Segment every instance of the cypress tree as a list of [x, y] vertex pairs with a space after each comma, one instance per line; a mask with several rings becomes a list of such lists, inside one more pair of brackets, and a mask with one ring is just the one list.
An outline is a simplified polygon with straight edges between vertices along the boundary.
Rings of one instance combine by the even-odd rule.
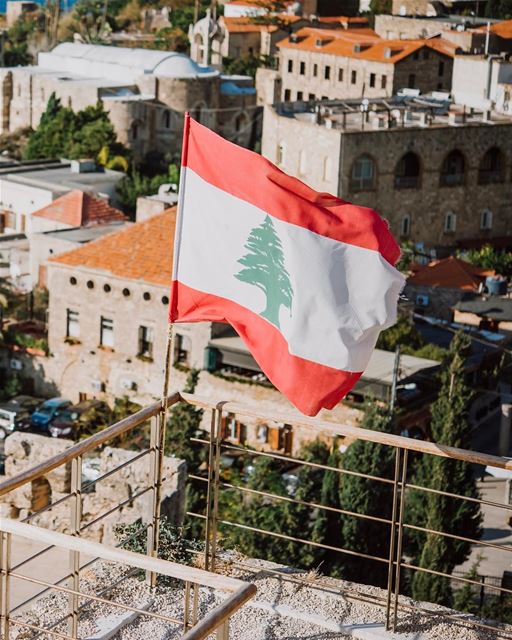
[[[464, 357], [469, 345], [468, 337], [457, 333], [451, 344], [449, 365], [442, 375], [442, 384], [438, 398], [432, 405], [432, 415], [431, 428], [433, 440], [438, 443], [463, 448], [469, 448], [471, 430], [468, 418], [468, 412], [472, 394], [464, 379]], [[411, 491], [407, 500], [406, 523], [434, 530], [475, 539], [480, 539], [482, 518], [479, 504], [428, 492]], [[479, 498], [475, 478], [470, 464], [460, 461], [433, 456], [423, 455], [416, 467], [413, 483], [436, 490], [445, 491], [472, 498]], [[406, 552], [413, 555], [413, 563], [420, 567], [450, 574], [455, 567], [466, 560], [471, 550], [471, 543], [457, 540], [434, 534], [426, 534], [422, 532], [411, 532]], [[412, 581], [413, 597], [450, 606], [452, 600], [451, 588], [448, 579], [433, 574], [416, 571]]]
[[[336, 547], [342, 547], [340, 514], [332, 511], [319, 509], [314, 525], [312, 536], [313, 541]], [[340, 498], [341, 474], [335, 471], [325, 471], [322, 482], [320, 504], [339, 509], [340, 505]], [[340, 554], [329, 550], [323, 550], [321, 557], [321, 565], [322, 573], [334, 577], [340, 577]], [[341, 468], [342, 458], [335, 441], [333, 450], [328, 458], [327, 465], [333, 468]]]
[[[285, 532], [292, 536], [323, 543], [322, 539], [314, 539], [315, 525], [322, 511], [308, 506], [288, 502], [284, 504], [285, 526]], [[325, 471], [311, 466], [303, 465], [297, 473], [297, 487], [292, 497], [297, 500], [318, 504], [322, 502], [322, 482]], [[285, 548], [291, 566], [307, 569], [317, 567], [321, 564], [324, 558], [324, 550], [316, 546], [293, 542], [289, 541]], [[300, 460], [326, 465], [329, 457], [329, 448], [318, 439], [305, 445], [299, 455]]]
[[[342, 475], [339, 503], [343, 509], [357, 513], [391, 519], [393, 489], [390, 484], [351, 475]], [[389, 554], [390, 528], [388, 524], [341, 514], [341, 539], [345, 549], [383, 558], [387, 558]], [[348, 470], [388, 479], [394, 478], [395, 454], [393, 448], [362, 440], [358, 440], [349, 446], [343, 457], [343, 467]], [[383, 587], [387, 584], [388, 564], [377, 561], [344, 554], [340, 560], [343, 578]], [[376, 431], [390, 431], [390, 418], [387, 409], [372, 404], [367, 407], [361, 426]]]

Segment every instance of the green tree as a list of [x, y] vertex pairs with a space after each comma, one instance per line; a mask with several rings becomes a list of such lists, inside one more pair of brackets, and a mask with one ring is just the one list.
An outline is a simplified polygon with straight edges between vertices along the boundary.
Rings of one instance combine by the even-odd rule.
[[137, 198], [143, 196], [156, 194], [160, 186], [167, 183], [178, 184], [179, 180], [179, 166], [170, 163], [167, 174], [158, 174], [154, 176], [143, 175], [140, 171], [134, 170], [120, 181], [116, 188], [124, 211], [131, 215], [135, 213]]
[[[233, 522], [263, 530], [283, 534], [286, 506], [283, 501], [270, 499], [260, 495], [244, 492], [232, 491], [228, 507]], [[228, 544], [237, 548], [247, 556], [277, 562], [288, 561], [286, 553], [289, 542], [276, 536], [267, 535], [236, 527], [231, 527], [224, 532]], [[280, 496], [287, 496], [286, 486], [282, 476], [281, 462], [272, 458], [258, 457], [255, 462], [247, 484], [248, 488], [257, 491], [262, 491]], [[226, 514], [226, 504], [221, 512]]]
[[[284, 515], [283, 530], [291, 535], [316, 542], [322, 542], [319, 531], [314, 528], [320, 513], [326, 513], [306, 505], [287, 502], [283, 506]], [[298, 501], [318, 504], [322, 503], [322, 486], [324, 470], [302, 464], [297, 474], [297, 485], [292, 497]], [[323, 562], [325, 554], [323, 549], [312, 545], [288, 541], [285, 545], [285, 550], [287, 561], [292, 566], [308, 569], [319, 566]], [[304, 445], [299, 454], [299, 459], [307, 462], [326, 465], [329, 458], [329, 448], [320, 440], [315, 440]], [[315, 532], [318, 537], [315, 541]]]
[[[440, 444], [469, 449], [471, 429], [468, 418], [468, 413], [472, 394], [464, 379], [464, 358], [471, 341], [464, 335], [458, 333], [452, 341], [450, 348], [450, 361], [442, 375], [442, 385], [438, 398], [432, 405], [431, 429], [433, 440]], [[434, 493], [415, 490], [408, 493], [406, 507], [406, 521], [414, 526], [424, 527], [432, 530], [479, 540], [481, 533], [481, 513], [479, 504]], [[413, 484], [440, 491], [446, 491], [471, 498], [479, 496], [471, 466], [465, 462], [434, 456], [423, 455], [415, 466]], [[451, 575], [454, 568], [466, 560], [471, 550], [470, 543], [435, 534], [428, 534], [412, 530], [408, 534], [407, 552], [413, 556], [413, 565]], [[415, 598], [450, 605], [451, 601], [451, 589], [448, 579], [431, 574], [417, 571], [413, 576], [412, 589]]]
[[393, 326], [381, 332], [377, 342], [376, 347], [387, 351], [394, 351], [399, 343], [401, 349], [401, 353], [441, 361], [447, 356], [447, 350], [436, 345], [426, 342], [409, 316], [405, 315], [401, 315]]
[[[475, 596], [475, 591], [478, 587], [469, 583], [462, 583], [462, 586], [454, 593], [453, 604], [454, 608], [459, 611], [473, 614], [477, 614], [479, 609]], [[482, 555], [479, 555], [476, 561], [471, 566], [469, 570], [464, 576], [464, 578], [475, 581], [479, 581], [479, 575], [478, 571], [482, 559]]]
[[237, 261], [244, 267], [235, 277], [241, 281], [258, 287], [266, 295], [266, 308], [260, 315], [279, 328], [279, 310], [282, 305], [291, 310], [293, 291], [289, 275], [285, 267], [282, 245], [271, 218], [267, 215], [263, 223], [252, 230], [245, 246], [249, 253]]
[[[343, 546], [341, 535], [341, 522], [340, 515], [334, 511], [319, 509], [313, 526], [312, 539], [315, 542], [338, 548]], [[330, 470], [323, 473], [320, 504], [337, 509], [341, 508], [340, 499], [341, 475], [338, 471]], [[328, 550], [323, 550], [320, 555], [322, 574], [340, 578], [340, 562], [341, 554]], [[342, 467], [342, 457], [335, 441], [334, 447], [327, 461], [328, 466], [334, 469]]]
[[[358, 476], [342, 475], [339, 501], [345, 510], [360, 514], [389, 519], [391, 517], [393, 488], [391, 484], [368, 479]], [[344, 548], [361, 553], [387, 558], [389, 554], [390, 531], [388, 525], [375, 521], [341, 514], [341, 538]], [[362, 440], [358, 440], [349, 446], [343, 457], [343, 468], [347, 470], [387, 479], [394, 478], [395, 456], [393, 448]], [[363, 581], [381, 587], [386, 585], [388, 568], [384, 563], [345, 554], [340, 560], [343, 578], [358, 582]], [[364, 417], [360, 426], [375, 431], [390, 431], [390, 417], [387, 408], [382, 408], [370, 403], [366, 408]]]
[[373, 14], [390, 14], [392, 9], [392, 0], [371, 0], [370, 5], [370, 12]]
[[73, 111], [70, 109], [62, 107], [60, 100], [52, 93], [47, 104], [47, 107], [41, 118], [38, 128], [29, 136], [27, 145], [24, 153], [25, 159], [39, 159], [64, 157], [66, 153], [70, 140], [71, 133], [74, 129], [75, 123], [75, 117]]
[[[171, 408], [167, 426], [167, 434], [164, 453], [186, 461], [188, 474], [197, 475], [201, 464], [206, 460], [207, 452], [206, 448], [191, 442], [191, 438], [196, 438], [200, 433], [200, 425], [204, 411], [185, 402], [179, 402]], [[186, 486], [185, 500], [186, 504], [186, 511], [200, 514], [204, 514], [206, 507], [206, 494], [204, 482], [189, 480]], [[204, 525], [203, 521], [196, 518], [191, 518], [190, 524], [185, 533], [191, 538], [199, 538], [203, 535]], [[183, 391], [187, 393], [194, 393], [200, 374], [200, 370], [192, 369], [189, 373]]]
[[471, 250], [460, 255], [460, 257], [466, 260], [475, 266], [485, 269], [494, 270], [499, 274], [506, 276], [512, 275], [512, 254], [509, 252], [497, 252], [491, 245], [487, 244], [480, 249], [476, 250]]

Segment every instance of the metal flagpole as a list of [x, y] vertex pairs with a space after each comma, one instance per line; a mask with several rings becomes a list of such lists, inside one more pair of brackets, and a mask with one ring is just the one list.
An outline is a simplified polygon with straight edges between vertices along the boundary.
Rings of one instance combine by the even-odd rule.
[[[162, 486], [164, 455], [166, 435], [170, 374], [173, 362], [173, 355], [175, 351], [175, 339], [174, 324], [171, 318], [168, 324], [164, 368], [164, 377], [160, 411], [155, 423], [152, 441], [155, 448], [156, 458], [154, 466], [153, 515], [148, 537], [148, 550], [152, 556], [158, 557]], [[172, 278], [172, 285], [169, 313], [170, 318], [174, 317], [175, 305], [175, 285], [179, 255], [179, 250], [181, 230], [181, 224], [185, 187], [186, 164], [190, 126], [190, 117], [187, 111], [185, 114], [180, 178], [179, 182], [178, 199], [175, 230]], [[152, 573], [150, 577], [150, 583], [153, 588], [156, 584], [156, 574]]]

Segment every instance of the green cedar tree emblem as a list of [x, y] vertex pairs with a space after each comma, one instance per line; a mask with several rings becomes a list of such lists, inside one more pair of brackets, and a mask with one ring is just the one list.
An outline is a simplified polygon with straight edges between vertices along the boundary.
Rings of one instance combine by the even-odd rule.
[[293, 291], [288, 273], [285, 267], [282, 245], [271, 218], [267, 215], [263, 223], [259, 226], [252, 229], [244, 247], [250, 252], [237, 261], [244, 267], [235, 277], [241, 281], [256, 286], [263, 291], [266, 297], [266, 308], [259, 314], [279, 328], [279, 310], [282, 305], [291, 310]]

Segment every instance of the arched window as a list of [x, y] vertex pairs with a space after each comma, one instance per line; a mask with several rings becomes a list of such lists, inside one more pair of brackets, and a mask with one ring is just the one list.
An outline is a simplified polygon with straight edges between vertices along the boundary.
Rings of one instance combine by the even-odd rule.
[[351, 186], [351, 190], [356, 191], [372, 189], [374, 187], [376, 172], [375, 162], [369, 155], [362, 155], [355, 160], [352, 166], [350, 186]]
[[137, 122], [133, 122], [131, 126], [131, 139], [134, 141], [138, 139], [139, 130], [139, 126]]
[[504, 176], [504, 158], [500, 149], [496, 147], [491, 147], [484, 155], [479, 166], [478, 179], [478, 184], [490, 184], [503, 182]]
[[447, 233], [451, 233], [455, 232], [456, 228], [456, 214], [452, 212], [448, 212], [445, 217], [445, 222], [444, 231]]
[[455, 186], [462, 185], [464, 182], [465, 162], [463, 154], [458, 150], [452, 150], [444, 159], [441, 169], [440, 182], [441, 186]]
[[490, 209], [486, 209], [481, 212], [481, 217], [480, 226], [481, 230], [490, 230], [492, 227], [492, 218], [493, 216], [492, 211], [488, 210]]
[[410, 235], [411, 221], [411, 217], [409, 214], [405, 214], [402, 218], [401, 222], [400, 235], [403, 237], [407, 237]]
[[404, 188], [417, 188], [420, 183], [420, 161], [418, 156], [412, 152], [408, 152], [400, 159], [396, 166], [395, 173], [395, 188], [399, 189]]
[[162, 119], [163, 121], [163, 125], [165, 129], [170, 129], [171, 127], [171, 114], [169, 110], [165, 110], [163, 113]]

